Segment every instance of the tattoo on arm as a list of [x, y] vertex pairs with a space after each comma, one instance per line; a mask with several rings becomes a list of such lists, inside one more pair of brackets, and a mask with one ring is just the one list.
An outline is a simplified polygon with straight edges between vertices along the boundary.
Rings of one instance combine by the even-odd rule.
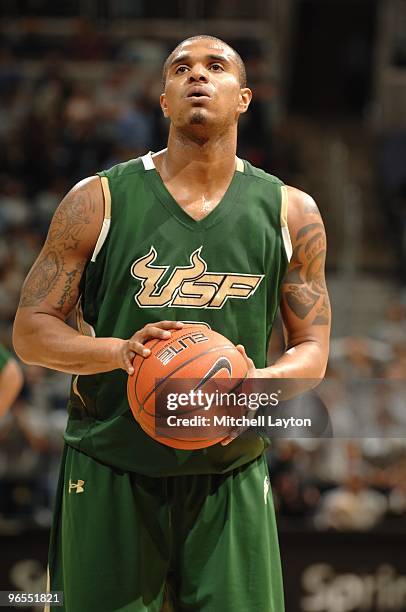
[[44, 297], [48, 295], [61, 275], [62, 267], [61, 259], [56, 251], [48, 251], [41, 256], [32, 269], [23, 287], [19, 307], [35, 306], [38, 305]]
[[73, 270], [65, 273], [65, 282], [62, 294], [58, 302], [57, 310], [62, 313], [67, 310], [70, 311], [73, 306], [75, 305], [78, 298], [78, 290], [76, 286], [76, 288], [72, 287], [73, 282], [77, 276], [81, 277], [83, 271], [85, 266], [85, 262], [79, 262]]
[[19, 307], [38, 306], [42, 300], [48, 297], [59, 282], [63, 283], [60, 295], [56, 297], [54, 308], [62, 313], [67, 313], [74, 305], [78, 297], [77, 290], [73, 286], [75, 280], [81, 277], [86, 264], [86, 260], [81, 260], [70, 266], [66, 260], [66, 253], [78, 248], [84, 236], [86, 226], [90, 224], [96, 207], [88, 191], [83, 190], [75, 193], [68, 194], [57, 210], [52, 221], [44, 250], [28, 275], [22, 290]]
[[90, 214], [95, 212], [95, 207], [90, 195], [87, 191], [82, 191], [68, 196], [58, 209], [55, 214], [49, 231], [48, 242], [53, 244], [58, 242], [60, 249], [66, 251], [77, 249], [83, 235], [85, 229], [91, 222]]
[[313, 223], [305, 226], [297, 232], [296, 243], [292, 256], [289, 272], [285, 278], [282, 290], [287, 304], [291, 311], [299, 318], [303, 320], [308, 317], [312, 325], [327, 325], [329, 321], [329, 303], [327, 290], [324, 277], [324, 265], [326, 250], [326, 243], [323, 225], [319, 223]]

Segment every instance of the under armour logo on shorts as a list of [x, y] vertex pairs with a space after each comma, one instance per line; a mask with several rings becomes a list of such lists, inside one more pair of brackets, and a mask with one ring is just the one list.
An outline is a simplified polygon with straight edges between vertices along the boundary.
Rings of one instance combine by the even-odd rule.
[[70, 478], [69, 481], [69, 493], [76, 489], [76, 494], [84, 492], [84, 488], [83, 485], [85, 484], [84, 480], [79, 479], [77, 482], [78, 483], [73, 483]]
[[267, 498], [270, 487], [270, 481], [268, 476], [267, 475], [264, 479], [264, 490], [263, 488], [264, 496], [264, 503], [267, 504]]

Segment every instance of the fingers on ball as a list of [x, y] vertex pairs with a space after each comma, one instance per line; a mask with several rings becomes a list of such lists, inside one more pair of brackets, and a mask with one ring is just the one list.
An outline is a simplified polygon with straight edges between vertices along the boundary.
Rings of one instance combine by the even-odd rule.
[[158, 327], [165, 330], [178, 329], [183, 327], [183, 322], [177, 321], [164, 320], [156, 323], [150, 324], [153, 326]]
[[144, 335], [144, 338], [153, 338], [166, 339], [171, 337], [171, 332], [168, 330], [163, 329], [159, 327], [154, 326], [150, 326], [146, 331]]

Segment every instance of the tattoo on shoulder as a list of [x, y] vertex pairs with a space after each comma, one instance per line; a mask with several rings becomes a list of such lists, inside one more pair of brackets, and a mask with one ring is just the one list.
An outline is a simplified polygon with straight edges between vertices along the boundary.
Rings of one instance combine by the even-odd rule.
[[326, 242], [322, 223], [313, 223], [305, 226], [297, 232], [296, 245], [293, 252], [289, 271], [284, 281], [282, 289], [284, 297], [289, 308], [297, 317], [303, 320], [309, 318], [312, 325], [327, 325], [329, 321], [329, 303], [327, 290], [324, 277], [324, 264], [326, 252]]
[[95, 207], [89, 192], [85, 190], [82, 190], [72, 194], [68, 194], [55, 213], [50, 229], [48, 237], [48, 242], [53, 243], [58, 242], [63, 250], [69, 250], [77, 248], [83, 235], [86, 226], [91, 223], [91, 214], [95, 212]]
[[298, 240], [309, 234], [311, 232], [318, 230], [319, 233], [323, 231], [323, 225], [320, 223], [313, 223], [305, 226], [298, 231], [297, 236], [297, 240]]
[[95, 210], [95, 206], [89, 193], [84, 189], [67, 195], [60, 205], [53, 218], [47, 240], [46, 247], [32, 268], [23, 286], [19, 307], [38, 306], [43, 299], [50, 295], [57, 283], [61, 283], [61, 293], [55, 297], [54, 308], [62, 313], [67, 313], [74, 305], [78, 297], [77, 285], [76, 280], [80, 279], [86, 264], [86, 260], [81, 260], [72, 267], [66, 263], [65, 253], [78, 247], [83, 237], [86, 226], [90, 224]]

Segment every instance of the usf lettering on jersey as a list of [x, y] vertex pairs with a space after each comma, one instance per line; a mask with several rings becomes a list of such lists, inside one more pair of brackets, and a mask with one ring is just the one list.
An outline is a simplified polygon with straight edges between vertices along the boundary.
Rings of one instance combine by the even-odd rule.
[[142, 282], [141, 288], [135, 296], [135, 300], [140, 308], [153, 307], [177, 306], [183, 308], [222, 308], [228, 298], [247, 299], [253, 294], [264, 276], [257, 275], [230, 273], [207, 272], [207, 265], [201, 254], [203, 246], [199, 247], [190, 255], [190, 266], [175, 266], [167, 282], [162, 282], [170, 266], [152, 266], [157, 257], [157, 253], [153, 245], [148, 254], [135, 261], [131, 268], [131, 274]]
[[[196, 222], [180, 207], [166, 188], [155, 168], [152, 154], [148, 154], [100, 173], [105, 203], [105, 219], [95, 250], [86, 270], [78, 315], [79, 329], [94, 336], [128, 338], [146, 324], [166, 319], [203, 322], [235, 343], [242, 343], [257, 367], [265, 367], [268, 342], [280, 297], [280, 286], [292, 251], [286, 222], [287, 212], [286, 190], [280, 180], [240, 160], [229, 187], [219, 204], [202, 220]], [[126, 373], [120, 369], [103, 374], [74, 377], [69, 405], [69, 421], [65, 437], [68, 443], [97, 459], [119, 468], [157, 476], [176, 474], [225, 472], [256, 458], [267, 444], [261, 438], [238, 438], [225, 448], [218, 445], [199, 451], [176, 450], [154, 441], [141, 430], [130, 413], [126, 392]]]

